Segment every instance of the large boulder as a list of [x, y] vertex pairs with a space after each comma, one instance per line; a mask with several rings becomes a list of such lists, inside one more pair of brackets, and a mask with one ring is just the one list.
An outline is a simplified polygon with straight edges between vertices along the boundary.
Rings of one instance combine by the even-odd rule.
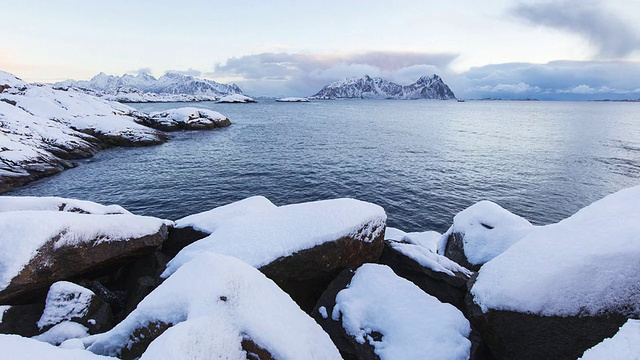
[[165, 131], [190, 130], [200, 130], [211, 129], [230, 126], [231, 124], [229, 119], [218, 112], [208, 109], [189, 107], [173, 109], [149, 113], [149, 117], [140, 118], [139, 122], [146, 126]]
[[167, 221], [149, 217], [136, 216], [128, 214], [108, 215], [83, 214], [71, 212], [47, 211], [9, 211], [0, 213], [0, 304], [14, 304], [29, 301], [32, 297], [44, 293], [54, 282], [71, 278], [119, 265], [151, 252], [160, 246], [167, 236]]
[[82, 340], [87, 349], [97, 354], [119, 357], [123, 359], [160, 359], [244, 358], [279, 359], [340, 359], [339, 353], [325, 332], [307, 315], [274, 283], [256, 269], [235, 258], [209, 253], [198, 257], [181, 267], [145, 298], [125, 320], [106, 333], [90, 336]]
[[385, 245], [378, 262], [388, 266], [398, 275], [412, 282], [425, 292], [435, 297], [440, 301], [454, 305], [460, 310], [464, 310], [464, 303], [467, 290], [467, 282], [473, 273], [467, 269], [423, 246], [392, 241], [385, 241]]
[[278, 207], [263, 196], [254, 196], [248, 198], [212, 209], [201, 213], [193, 214], [175, 221], [175, 226], [169, 229], [169, 237], [162, 247], [162, 252], [172, 257], [185, 247], [198, 240], [205, 238], [213, 232], [222, 224], [235, 218], [249, 214], [270, 211]]
[[342, 272], [329, 287], [316, 305], [312, 315], [331, 337], [345, 359], [417, 359], [421, 358], [438, 359], [469, 359], [471, 354], [470, 325], [461, 312], [449, 304], [443, 304], [435, 298], [425, 293], [411, 282], [398, 276], [387, 266], [375, 264], [364, 264], [355, 271], [348, 269]]
[[0, 334], [15, 334], [27, 337], [35, 336], [41, 333], [41, 331], [37, 324], [41, 316], [44, 309], [44, 301], [39, 301], [31, 304], [27, 304], [11, 306], [5, 305], [0, 306]]
[[640, 317], [640, 235], [640, 186], [620, 191], [590, 205], [563, 221], [536, 229], [500, 255], [483, 265], [470, 285], [468, 301], [470, 319], [480, 330], [495, 357], [505, 359], [576, 358], [605, 338], [613, 336], [626, 319]]
[[454, 216], [453, 224], [442, 237], [438, 245], [438, 253], [471, 270], [476, 271], [484, 264], [497, 256], [535, 229], [535, 227], [525, 219], [506, 210], [493, 202], [487, 201], [481, 201], [471, 206]]
[[170, 261], [163, 276], [168, 276], [184, 264], [205, 251], [234, 256], [259, 269], [280, 286], [306, 311], [311, 311], [322, 292], [335, 277], [345, 268], [358, 266], [366, 262], [372, 262], [377, 260], [382, 250], [386, 215], [383, 209], [376, 205], [352, 199], [337, 199], [270, 208], [236, 217], [219, 225], [209, 236], [186, 247]]

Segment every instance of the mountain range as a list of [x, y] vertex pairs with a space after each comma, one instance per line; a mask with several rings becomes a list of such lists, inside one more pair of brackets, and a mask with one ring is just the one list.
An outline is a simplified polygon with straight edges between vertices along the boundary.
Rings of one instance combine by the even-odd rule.
[[439, 76], [434, 74], [431, 77], [425, 76], [420, 77], [415, 83], [405, 86], [400, 85], [378, 77], [371, 77], [367, 75], [361, 78], [351, 78], [340, 81], [334, 82], [324, 87], [317, 93], [310, 98], [317, 99], [356, 98], [363, 99], [400, 99], [404, 100], [419, 99], [438, 99], [442, 100], [455, 99], [455, 95]]
[[236, 84], [228, 85], [209, 80], [196, 78], [192, 76], [169, 72], [158, 78], [145, 73], [134, 75], [113, 76], [101, 72], [90, 80], [86, 81], [67, 80], [53, 85], [59, 87], [71, 87], [111, 100], [123, 102], [190, 101], [212, 101], [227, 95], [238, 94], [244, 94]]

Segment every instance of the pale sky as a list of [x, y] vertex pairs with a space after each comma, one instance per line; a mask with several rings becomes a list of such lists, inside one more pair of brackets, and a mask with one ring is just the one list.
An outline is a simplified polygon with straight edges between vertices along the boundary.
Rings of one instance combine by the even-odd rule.
[[445, 1], [369, 1], [327, 0], [310, 2], [296, 1], [182, 1], [0, 0], [2, 19], [0, 30], [0, 70], [8, 71], [28, 81], [53, 82], [68, 79], [88, 79], [100, 72], [116, 75], [145, 71], [157, 77], [170, 70], [223, 82], [236, 82], [248, 95], [311, 95], [327, 83], [347, 77], [368, 75], [379, 76], [406, 85], [423, 75], [439, 73], [459, 97], [610, 98], [640, 98], [640, 0], [482, 1], [463, 0]]

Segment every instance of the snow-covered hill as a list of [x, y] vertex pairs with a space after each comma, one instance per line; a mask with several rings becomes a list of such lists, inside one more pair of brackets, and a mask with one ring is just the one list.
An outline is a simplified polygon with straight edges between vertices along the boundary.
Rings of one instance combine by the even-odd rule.
[[221, 84], [211, 80], [201, 79], [190, 76], [169, 72], [157, 79], [149, 74], [142, 73], [135, 76], [127, 74], [120, 77], [101, 73], [95, 76], [90, 81], [82, 81], [68, 80], [54, 84], [56, 87], [65, 88], [71, 87], [94, 95], [121, 102], [162, 102], [185, 101], [213, 101], [230, 94], [242, 94], [242, 90], [235, 84], [231, 85]]
[[432, 77], [425, 76], [421, 77], [413, 84], [407, 86], [403, 86], [377, 77], [372, 78], [367, 75], [361, 78], [351, 78], [331, 83], [323, 88], [311, 98], [322, 99], [349, 98], [372, 99], [440, 99], [442, 100], [455, 99], [455, 95], [439, 76], [434, 74]]

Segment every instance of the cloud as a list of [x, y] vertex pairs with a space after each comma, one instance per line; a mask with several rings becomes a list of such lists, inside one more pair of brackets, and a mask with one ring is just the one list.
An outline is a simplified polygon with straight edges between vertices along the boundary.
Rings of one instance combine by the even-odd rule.
[[222, 64], [216, 64], [214, 72], [205, 75], [217, 77], [238, 78], [237, 82], [247, 92], [270, 94], [279, 92], [285, 95], [311, 95], [328, 83], [348, 77], [369, 75], [385, 77], [390, 80], [409, 84], [421, 76], [447, 71], [449, 63], [455, 59], [458, 55], [447, 53], [393, 52], [385, 51], [372, 51], [361, 53], [334, 55], [274, 53], [264, 53], [231, 58]]
[[636, 79], [640, 79], [640, 62], [628, 61], [555, 61], [544, 64], [518, 63], [495, 64], [472, 68], [461, 75], [460, 83], [463, 85], [459, 89], [453, 88], [454, 92], [461, 97], [476, 98], [494, 97], [501, 98], [535, 98], [551, 100], [584, 100], [609, 98], [613, 99], [636, 98], [640, 96]]
[[148, 67], [144, 67], [146, 68], [140, 68], [136, 70], [131, 70], [126, 73], [130, 74], [134, 74], [138, 75], [143, 74], [152, 74], [152, 69]]
[[203, 72], [199, 70], [191, 68], [186, 69], [188, 70], [168, 70], [164, 73], [176, 73], [178, 74], [191, 76], [198, 77], [202, 76]]
[[640, 38], [638, 30], [615, 13], [605, 8], [599, 1], [591, 0], [565, 0], [561, 1], [540, 2], [529, 4], [521, 3], [510, 10], [511, 14], [534, 24], [563, 30], [577, 34], [585, 38], [598, 49], [598, 58], [621, 58], [640, 48]]

